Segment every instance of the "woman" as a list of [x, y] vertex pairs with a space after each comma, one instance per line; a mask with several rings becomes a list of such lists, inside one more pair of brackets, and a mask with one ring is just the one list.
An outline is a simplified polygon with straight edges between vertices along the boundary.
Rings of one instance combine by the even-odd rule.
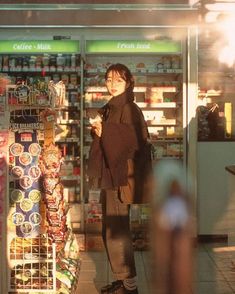
[[151, 163], [150, 149], [147, 147], [148, 131], [142, 112], [134, 102], [134, 80], [130, 71], [125, 65], [119, 64], [114, 64], [109, 67], [105, 75], [106, 86], [111, 98], [107, 104], [99, 111], [102, 119], [92, 120], [92, 128], [94, 135], [89, 157], [88, 172], [90, 178], [95, 179], [101, 189], [101, 196], [103, 219], [103, 226], [102, 230], [104, 243], [113, 274], [117, 280], [111, 284], [101, 289], [101, 293], [130, 293], [134, 294], [138, 293], [135, 281], [136, 272], [131, 234], [129, 224], [129, 217], [130, 203], [139, 203], [143, 202], [143, 187], [146, 183], [145, 179]]

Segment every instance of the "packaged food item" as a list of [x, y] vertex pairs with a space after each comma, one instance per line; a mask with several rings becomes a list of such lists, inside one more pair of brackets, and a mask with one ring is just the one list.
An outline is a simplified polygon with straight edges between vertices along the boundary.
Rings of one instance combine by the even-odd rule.
[[62, 74], [61, 77], [62, 82], [67, 86], [69, 83], [69, 75], [67, 74]]
[[60, 227], [61, 231], [62, 230], [65, 228], [66, 224], [66, 220], [65, 216], [61, 215], [56, 211], [57, 212], [48, 211], [47, 216], [48, 221], [50, 226], [53, 227]]
[[75, 88], [77, 85], [77, 81], [78, 83], [77, 79], [77, 75], [75, 74], [71, 74], [70, 77], [70, 82]]
[[48, 210], [51, 211], [58, 211], [59, 207], [61, 202], [59, 200], [52, 196], [48, 197], [47, 195], [46, 200], [46, 205]]
[[76, 67], [76, 55], [74, 54], [72, 54], [71, 59], [71, 67], [74, 68]]
[[42, 63], [44, 67], [48, 67], [49, 65], [49, 61], [50, 57], [49, 54], [44, 54], [42, 58]]
[[61, 67], [62, 70], [65, 65], [65, 56], [64, 56], [61, 54], [57, 54], [56, 63], [57, 61], [57, 69]]
[[59, 183], [59, 178], [57, 177], [53, 177], [48, 176], [44, 177], [43, 181], [43, 185], [45, 193], [52, 194], [55, 189], [57, 184]]

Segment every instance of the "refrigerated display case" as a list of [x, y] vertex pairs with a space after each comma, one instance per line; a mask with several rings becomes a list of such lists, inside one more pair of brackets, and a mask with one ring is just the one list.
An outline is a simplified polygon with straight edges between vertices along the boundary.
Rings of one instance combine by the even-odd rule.
[[[155, 148], [156, 158], [169, 157], [183, 159], [184, 155], [183, 148], [183, 88], [182, 45], [180, 41], [139, 41], [121, 40], [107, 41], [104, 40], [100, 41], [86, 41], [86, 57], [84, 81], [85, 87], [85, 109], [89, 116], [93, 109], [101, 107], [107, 102], [109, 98], [104, 81], [104, 74], [107, 68], [110, 64], [119, 62], [128, 66], [133, 74], [135, 79], [135, 86], [134, 90], [135, 96], [135, 101], [142, 110], [148, 125], [151, 140]], [[90, 139], [86, 131], [85, 136], [87, 142]]]

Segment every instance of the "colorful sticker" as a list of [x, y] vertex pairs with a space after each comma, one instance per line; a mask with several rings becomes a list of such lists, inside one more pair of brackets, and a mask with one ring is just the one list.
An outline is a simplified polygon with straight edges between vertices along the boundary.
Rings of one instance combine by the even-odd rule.
[[34, 213], [31, 213], [29, 217], [29, 221], [34, 225], [35, 225], [35, 226], [40, 224], [42, 219], [41, 215], [37, 212], [32, 212]]
[[34, 203], [38, 203], [41, 199], [41, 192], [38, 190], [34, 189], [30, 191], [28, 196], [30, 200]]
[[20, 137], [22, 142], [32, 142], [33, 138], [32, 140], [32, 133], [22, 133]]
[[24, 171], [22, 167], [18, 166], [14, 166], [11, 171], [11, 174], [17, 179], [21, 178], [24, 174]]
[[13, 143], [10, 147], [10, 151], [13, 156], [19, 156], [23, 153], [24, 149], [24, 146], [22, 144], [18, 143]]
[[24, 177], [20, 178], [19, 183], [22, 188], [26, 190], [30, 188], [32, 186], [33, 182], [33, 180], [28, 176], [22, 176]]
[[33, 165], [35, 166], [31, 166], [29, 169], [28, 173], [30, 177], [34, 180], [38, 179], [39, 178], [41, 174], [41, 170], [40, 170], [39, 166]]
[[21, 210], [25, 212], [30, 211], [33, 207], [33, 202], [29, 199], [26, 198], [24, 199], [20, 202], [20, 206]]
[[11, 193], [11, 198], [13, 202], [17, 202], [17, 203], [22, 201], [24, 197], [24, 195], [22, 191], [18, 189], [14, 189]]
[[41, 152], [41, 146], [37, 143], [32, 143], [31, 145], [30, 143], [29, 150], [28, 148], [30, 154], [33, 156], [38, 156]]
[[12, 222], [17, 226], [21, 225], [24, 221], [25, 220], [25, 216], [21, 213], [15, 212], [16, 213], [12, 214]]
[[23, 152], [19, 157], [19, 161], [22, 165], [26, 166], [30, 164], [31, 164], [32, 160], [32, 157], [29, 152]]
[[21, 232], [25, 235], [27, 235], [31, 233], [33, 229], [33, 225], [29, 222], [25, 222], [21, 224], [20, 228]]

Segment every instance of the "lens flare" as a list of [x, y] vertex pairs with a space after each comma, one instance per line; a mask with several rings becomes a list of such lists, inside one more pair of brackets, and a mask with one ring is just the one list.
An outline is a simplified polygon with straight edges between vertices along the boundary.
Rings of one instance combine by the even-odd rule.
[[234, 65], [235, 57], [235, 41], [234, 34], [235, 20], [234, 16], [230, 16], [228, 17], [218, 24], [219, 29], [223, 35], [224, 39], [226, 43], [226, 46], [223, 48], [222, 49], [219, 54], [219, 61], [226, 64], [230, 67], [232, 67]]

